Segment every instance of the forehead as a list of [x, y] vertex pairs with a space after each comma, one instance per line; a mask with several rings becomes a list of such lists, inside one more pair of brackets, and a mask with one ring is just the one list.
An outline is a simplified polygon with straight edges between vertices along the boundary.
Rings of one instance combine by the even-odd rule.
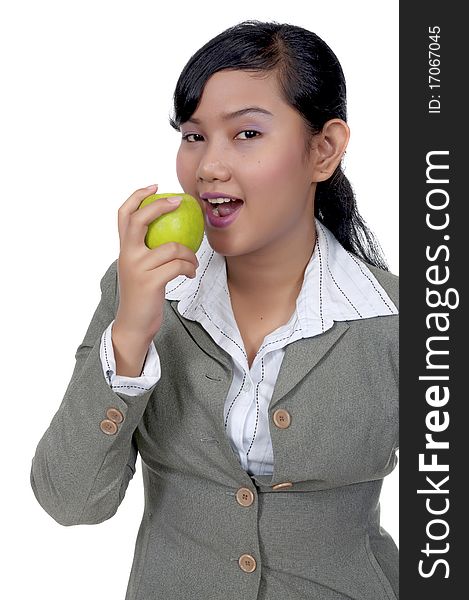
[[[280, 97], [277, 81], [274, 73], [259, 73], [253, 74], [243, 71], [220, 71], [211, 76], [206, 83], [198, 106], [187, 122], [203, 123], [209, 120], [218, 120], [222, 122], [227, 122], [244, 114], [265, 120], [270, 120], [281, 112], [290, 108]], [[246, 107], [256, 107], [260, 111], [249, 113], [245, 112]]]

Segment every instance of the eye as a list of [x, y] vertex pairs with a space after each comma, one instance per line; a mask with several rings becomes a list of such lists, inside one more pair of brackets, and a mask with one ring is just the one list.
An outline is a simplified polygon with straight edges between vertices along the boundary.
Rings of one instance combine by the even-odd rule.
[[[260, 135], [260, 132], [259, 132], [255, 130], [245, 130], [239, 133], [251, 133]], [[257, 136], [251, 136], [253, 137], [249, 137], [246, 139], [252, 139]]]
[[[248, 137], [247, 140], [253, 139], [259, 135], [261, 133], [255, 130], [242, 130], [238, 135], [245, 133], [252, 134], [258, 134], [251, 137]], [[193, 143], [198, 140], [191, 140], [187, 139], [191, 136], [195, 136], [204, 137], [199, 134], [186, 134], [182, 136], [182, 140], [183, 140], [189, 143]]]
[[190, 142], [188, 138], [193, 135], [196, 136], [201, 134], [186, 134], [182, 136], [182, 140], [192, 143], [194, 142]]

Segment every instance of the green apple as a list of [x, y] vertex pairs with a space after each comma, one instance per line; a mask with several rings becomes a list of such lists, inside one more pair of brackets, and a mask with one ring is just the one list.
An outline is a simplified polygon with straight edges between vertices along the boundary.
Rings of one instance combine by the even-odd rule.
[[197, 200], [189, 194], [179, 193], [160, 193], [150, 195], [143, 200], [139, 206], [141, 208], [160, 198], [175, 196], [181, 196], [182, 200], [177, 208], [160, 216], [149, 224], [147, 233], [145, 237], [145, 243], [148, 248], [152, 249], [166, 243], [173, 241], [185, 245], [196, 253], [202, 243], [204, 232], [204, 216], [201, 208]]

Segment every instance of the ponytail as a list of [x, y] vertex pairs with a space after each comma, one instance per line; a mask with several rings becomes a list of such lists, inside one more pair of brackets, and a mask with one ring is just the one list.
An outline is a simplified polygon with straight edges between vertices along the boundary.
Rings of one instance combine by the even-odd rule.
[[315, 217], [328, 228], [344, 248], [373, 266], [389, 271], [389, 268], [383, 255], [379, 245], [374, 236], [357, 210], [355, 195], [349, 181], [339, 165], [332, 176], [327, 180], [317, 184], [315, 199]]

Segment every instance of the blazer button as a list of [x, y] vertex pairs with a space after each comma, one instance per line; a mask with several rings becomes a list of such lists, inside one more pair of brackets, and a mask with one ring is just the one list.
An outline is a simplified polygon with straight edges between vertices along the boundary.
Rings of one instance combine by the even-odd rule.
[[241, 569], [245, 572], [249, 573], [253, 572], [256, 568], [256, 561], [252, 555], [248, 554], [244, 554], [242, 555], [241, 555], [238, 562]]
[[123, 413], [119, 410], [118, 409], [113, 407], [109, 407], [106, 412], [106, 415], [108, 419], [117, 424], [120, 424], [124, 419]]
[[276, 484], [272, 486], [272, 488], [273, 490], [290, 488], [291, 486], [292, 488], [293, 484], [292, 482], [285, 482], [277, 484]]
[[291, 422], [291, 418], [290, 414], [287, 410], [283, 409], [277, 409], [273, 414], [273, 419], [274, 423], [277, 427], [281, 429], [285, 429], [289, 427]]
[[246, 507], [251, 505], [252, 504], [254, 500], [254, 496], [253, 492], [249, 489], [244, 487], [242, 487], [237, 490], [236, 495], [236, 499], [238, 503], [242, 506]]
[[100, 423], [100, 427], [103, 432], [104, 433], [108, 435], [113, 435], [117, 432], [118, 428], [116, 424], [112, 421], [108, 419], [103, 419]]

